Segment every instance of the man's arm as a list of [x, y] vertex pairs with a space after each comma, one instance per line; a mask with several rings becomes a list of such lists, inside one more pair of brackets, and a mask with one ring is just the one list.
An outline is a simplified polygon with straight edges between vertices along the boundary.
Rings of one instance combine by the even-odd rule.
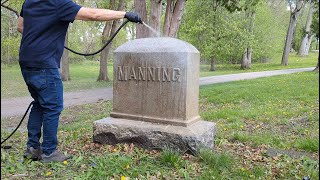
[[121, 19], [125, 17], [126, 12], [122, 11], [118, 11], [103, 9], [98, 9], [82, 7], [78, 12], [75, 18], [77, 20], [96, 21], [103, 21], [116, 20]]
[[19, 16], [18, 20], [18, 24], [17, 29], [20, 33], [23, 33], [23, 17]]

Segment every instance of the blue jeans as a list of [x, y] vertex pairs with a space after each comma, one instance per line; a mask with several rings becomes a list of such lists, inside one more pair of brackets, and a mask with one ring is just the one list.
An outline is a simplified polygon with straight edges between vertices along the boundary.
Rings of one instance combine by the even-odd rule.
[[[34, 101], [29, 117], [27, 126], [28, 132], [28, 136], [27, 147], [32, 147], [37, 149], [41, 146], [42, 150], [45, 155], [49, 155], [56, 150], [58, 143], [57, 135], [58, 127], [59, 117], [63, 108], [63, 85], [58, 69], [49, 69], [35, 68], [21, 67], [21, 71], [29, 91]], [[42, 144], [40, 144], [41, 128], [43, 128], [43, 138]]]

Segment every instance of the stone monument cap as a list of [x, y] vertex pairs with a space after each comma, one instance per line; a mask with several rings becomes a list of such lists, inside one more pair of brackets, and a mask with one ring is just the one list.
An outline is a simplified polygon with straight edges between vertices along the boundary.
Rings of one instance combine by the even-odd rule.
[[199, 53], [199, 51], [192, 45], [184, 41], [175, 38], [165, 37], [158, 37], [156, 38], [143, 38], [130, 41], [124, 44], [119, 47], [114, 51], [115, 53], [122, 52], [139, 53], [144, 52], [142, 53], [151, 52], [180, 52]]

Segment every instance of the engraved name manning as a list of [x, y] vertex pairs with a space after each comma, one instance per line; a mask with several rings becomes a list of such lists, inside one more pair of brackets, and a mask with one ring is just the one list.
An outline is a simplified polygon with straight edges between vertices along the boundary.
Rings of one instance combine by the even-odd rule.
[[118, 66], [117, 69], [117, 79], [120, 81], [136, 80], [137, 81], [156, 81], [161, 82], [159, 81], [166, 82], [181, 82], [181, 72], [180, 68], [176, 68], [156, 67], [144, 67], [124, 66]]

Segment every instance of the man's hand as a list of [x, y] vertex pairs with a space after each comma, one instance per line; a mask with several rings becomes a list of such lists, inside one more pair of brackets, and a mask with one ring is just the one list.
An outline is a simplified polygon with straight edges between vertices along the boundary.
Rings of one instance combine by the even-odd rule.
[[142, 23], [142, 22], [141, 18], [139, 14], [134, 12], [126, 12], [125, 16], [123, 16], [129, 20], [129, 21], [137, 23]]
[[19, 16], [18, 21], [17, 30], [21, 33], [23, 33], [23, 17]]

